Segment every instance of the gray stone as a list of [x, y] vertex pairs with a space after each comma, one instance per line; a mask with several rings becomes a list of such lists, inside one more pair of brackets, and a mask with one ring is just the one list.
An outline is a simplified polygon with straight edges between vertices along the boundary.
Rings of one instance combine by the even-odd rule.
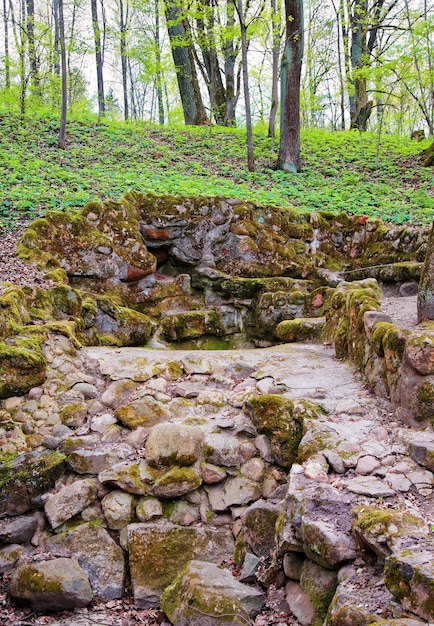
[[222, 482], [226, 478], [227, 474], [223, 468], [217, 466], [210, 463], [203, 463], [201, 466], [201, 472], [203, 480], [206, 484], [214, 484]]
[[74, 559], [66, 558], [59, 558], [53, 560], [19, 566], [13, 573], [10, 585], [10, 595], [15, 602], [29, 604], [34, 611], [45, 611], [64, 610], [87, 606], [92, 601], [92, 592], [87, 575]]
[[217, 433], [206, 436], [206, 448], [207, 452], [206, 457], [207, 461], [218, 466], [231, 467], [235, 467], [239, 468], [243, 462], [243, 457], [240, 442], [235, 436], [225, 433]]
[[199, 460], [203, 453], [204, 437], [203, 431], [196, 427], [179, 424], [170, 424], [158, 424], [151, 429], [145, 447], [145, 457], [149, 465], [156, 467], [166, 467], [175, 465], [182, 466], [188, 466], [192, 465]]
[[0, 543], [9, 544], [22, 543], [22, 544], [30, 542], [31, 539], [38, 527], [40, 520], [40, 519], [38, 514], [23, 516], [6, 521], [0, 521]]
[[284, 555], [283, 560], [283, 569], [286, 577], [292, 580], [299, 581], [301, 575], [302, 567], [304, 560], [305, 556], [295, 552], [289, 552]]
[[338, 569], [343, 565], [355, 559], [356, 555], [356, 547], [355, 542], [350, 532], [340, 531], [334, 520], [324, 521], [320, 519], [311, 519], [308, 515], [304, 515], [301, 524], [301, 535], [303, 539], [303, 546], [305, 554], [313, 561], [321, 566], [331, 569]]
[[229, 529], [204, 527], [184, 527], [175, 525], [168, 522], [159, 521], [154, 523], [132, 524], [128, 525], [128, 544], [131, 578], [135, 607], [141, 608], [158, 606], [160, 595], [165, 587], [170, 584], [183, 569], [190, 560], [197, 558], [220, 565], [221, 560], [232, 554], [234, 545], [232, 533]]
[[104, 599], [113, 599], [122, 597], [124, 589], [125, 575], [125, 558], [122, 550], [110, 536], [108, 532], [103, 528], [89, 524], [83, 524], [74, 530], [66, 531], [47, 539], [46, 547], [49, 552], [55, 555], [73, 557], [77, 559], [80, 565], [87, 574], [90, 580], [93, 589]]
[[17, 563], [24, 552], [24, 548], [20, 545], [16, 544], [10, 544], [5, 547], [0, 548], [0, 575], [13, 571]]
[[246, 542], [255, 555], [259, 557], [268, 557], [271, 553], [275, 545], [276, 533], [276, 525], [280, 512], [279, 508], [268, 503], [263, 500], [259, 500], [248, 507], [241, 517], [244, 529], [244, 538]]
[[156, 479], [152, 487], [152, 494], [157, 497], [166, 498], [177, 498], [197, 489], [202, 484], [202, 476], [192, 467], [173, 467], [164, 474]]
[[98, 486], [96, 481], [92, 479], [82, 479], [64, 487], [56, 493], [50, 494], [45, 504], [45, 514], [52, 528], [56, 528], [91, 504], [97, 497]]
[[100, 446], [94, 450], [78, 449], [68, 455], [67, 463], [73, 471], [79, 474], [97, 474], [130, 457], [134, 454], [133, 448], [127, 444], [120, 444], [114, 445], [106, 444]]
[[370, 476], [360, 476], [348, 481], [347, 487], [350, 492], [374, 498], [383, 497], [389, 497], [395, 495], [395, 491], [386, 485], [384, 482], [377, 478]]
[[300, 580], [300, 587], [308, 596], [314, 608], [314, 615], [312, 619], [312, 626], [323, 626], [330, 603], [334, 595], [337, 585], [337, 572], [322, 567], [309, 559], [305, 559], [302, 569]]
[[259, 484], [241, 476], [237, 476], [232, 478], [228, 478], [223, 484], [219, 485], [205, 486], [206, 491], [208, 495], [211, 507], [215, 511], [223, 511], [234, 505], [238, 506], [251, 503], [259, 498], [261, 494], [261, 489]]
[[99, 481], [103, 483], [110, 483], [129, 493], [140, 495], [151, 495], [154, 477], [145, 461], [133, 462], [118, 463], [110, 469], [102, 471], [98, 476]]
[[303, 591], [298, 583], [294, 581], [288, 581], [285, 587], [286, 595], [286, 599], [290, 609], [302, 626], [312, 626], [312, 622], [315, 612], [312, 604], [307, 594]]
[[110, 384], [101, 397], [101, 401], [104, 405], [113, 409], [116, 409], [127, 401], [130, 395], [136, 389], [136, 383], [128, 377], [127, 379], [116, 380]]
[[190, 526], [199, 520], [199, 506], [194, 506], [183, 500], [177, 500], [174, 505], [173, 510], [170, 515], [170, 522], [178, 525], [185, 526]]
[[92, 417], [90, 427], [92, 431], [100, 433], [104, 433], [110, 426], [115, 425], [117, 421], [115, 417], [108, 413], [105, 413], [100, 415], [96, 415]]
[[224, 570], [212, 564], [206, 562], [193, 560], [189, 563], [181, 576], [165, 590], [162, 596], [162, 608], [174, 626], [216, 626], [236, 624], [240, 617], [248, 624], [258, 614], [265, 602], [265, 595], [256, 589], [237, 581], [228, 570]]
[[357, 474], [364, 476], [368, 475], [372, 473], [382, 465], [376, 457], [369, 455], [366, 456], [359, 457], [355, 470]]
[[243, 563], [239, 578], [239, 581], [243, 583], [254, 583], [256, 580], [256, 575], [260, 566], [262, 562], [260, 558], [248, 552], [245, 557]]
[[84, 397], [90, 399], [96, 398], [98, 395], [98, 389], [93, 385], [89, 383], [85, 382], [78, 382], [73, 386], [73, 390], [83, 394]]
[[154, 518], [162, 516], [163, 512], [163, 508], [161, 503], [158, 499], [150, 497], [143, 497], [139, 499], [136, 508], [136, 515], [140, 522], [147, 522]]
[[104, 497], [101, 502], [102, 509], [107, 523], [108, 528], [115, 530], [119, 530], [131, 522], [134, 516], [135, 504], [135, 499], [132, 494], [119, 490], [113, 490]]
[[408, 451], [412, 459], [429, 470], [434, 472], [434, 440], [417, 439], [413, 439], [409, 444]]

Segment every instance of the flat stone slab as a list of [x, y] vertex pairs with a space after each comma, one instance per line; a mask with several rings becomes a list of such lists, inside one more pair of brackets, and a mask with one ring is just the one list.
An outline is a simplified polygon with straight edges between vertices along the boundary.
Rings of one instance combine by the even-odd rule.
[[352, 492], [357, 494], [375, 498], [380, 497], [389, 497], [395, 495], [395, 491], [387, 486], [383, 481], [375, 477], [369, 476], [359, 476], [347, 482], [347, 489]]

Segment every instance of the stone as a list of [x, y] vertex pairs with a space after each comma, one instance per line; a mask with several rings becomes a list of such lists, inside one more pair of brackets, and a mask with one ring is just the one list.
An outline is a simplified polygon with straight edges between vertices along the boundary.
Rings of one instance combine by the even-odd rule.
[[430, 471], [434, 472], [434, 440], [417, 439], [413, 439], [409, 444], [408, 448], [408, 452], [411, 458], [419, 464], [425, 467]]
[[146, 462], [142, 461], [136, 462], [132, 461], [115, 464], [111, 469], [103, 470], [98, 476], [98, 480], [102, 483], [109, 483], [129, 493], [140, 495], [151, 495], [153, 482], [155, 477]]
[[427, 250], [420, 280], [417, 303], [418, 317], [418, 321], [419, 323], [425, 320], [434, 320], [434, 244], [434, 225], [433, 223], [428, 243]]
[[77, 382], [72, 388], [76, 391], [82, 394], [85, 398], [90, 399], [95, 399], [98, 395], [98, 389], [92, 384], [85, 382]]
[[427, 375], [434, 374], [434, 332], [429, 333], [413, 332], [408, 341], [406, 347], [406, 355], [409, 363], [418, 373], [424, 376]]
[[182, 526], [190, 526], [199, 520], [199, 507], [193, 505], [183, 500], [176, 500], [173, 509], [170, 515], [170, 522]]
[[303, 548], [306, 555], [313, 561], [321, 566], [334, 570], [351, 561], [356, 558], [356, 546], [353, 538], [350, 533], [339, 530], [336, 524], [332, 520], [312, 519], [308, 515], [304, 515], [301, 524], [301, 534], [303, 541]]
[[88, 576], [93, 589], [104, 599], [113, 599], [123, 597], [126, 570], [124, 553], [105, 529], [90, 524], [82, 524], [75, 529], [63, 532], [47, 539], [45, 548], [52, 554], [58, 556], [74, 557]]
[[312, 621], [316, 612], [307, 594], [303, 591], [298, 583], [294, 581], [288, 581], [285, 586], [286, 598], [288, 604], [291, 611], [300, 623], [303, 626], [312, 626]]
[[190, 560], [197, 558], [220, 565], [221, 560], [232, 554], [234, 546], [232, 533], [229, 529], [205, 527], [184, 527], [161, 521], [147, 523], [133, 524], [128, 525], [128, 544], [131, 579], [134, 598], [134, 603], [137, 608], [146, 608], [158, 606], [160, 596], [165, 587], [173, 582]]
[[[264, 460], [258, 457], [253, 457], [245, 462], [240, 469], [240, 473], [244, 476], [254, 481], [258, 482], [262, 482], [264, 478], [265, 472], [265, 464]], [[255, 452], [255, 448], [253, 446], [253, 452]], [[243, 446], [242, 453], [244, 453], [244, 448]]]
[[24, 547], [18, 544], [11, 543], [4, 547], [0, 548], [0, 575], [13, 571], [20, 558], [24, 553]]
[[248, 507], [241, 517], [243, 524], [245, 541], [254, 554], [260, 557], [268, 557], [271, 553], [275, 545], [276, 531], [276, 525], [280, 512], [278, 508], [262, 500], [258, 500], [253, 504]]
[[135, 497], [131, 494], [117, 489], [110, 492], [102, 499], [101, 504], [104, 515], [108, 528], [114, 530], [119, 530], [128, 524], [133, 520], [135, 509]]
[[203, 453], [204, 439], [204, 435], [202, 430], [194, 426], [190, 426], [179, 424], [168, 423], [156, 425], [150, 430], [145, 449], [145, 457], [149, 465], [153, 467], [168, 467], [173, 465], [184, 466], [190, 466], [200, 459]]
[[305, 559], [302, 568], [300, 580], [300, 587], [308, 596], [314, 608], [314, 614], [312, 618], [312, 626], [323, 626], [324, 621], [331, 601], [334, 595], [337, 585], [337, 572], [322, 567], [309, 559]]
[[243, 462], [244, 458], [242, 453], [241, 444], [238, 438], [228, 433], [213, 433], [206, 436], [206, 458], [207, 462], [214, 464], [218, 466], [239, 468]]
[[61, 409], [60, 413], [60, 417], [62, 424], [72, 429], [76, 429], [81, 427], [85, 423], [87, 414], [87, 406], [78, 402], [74, 403], [68, 404]]
[[206, 485], [205, 489], [208, 495], [211, 507], [213, 511], [224, 511], [234, 505], [239, 506], [250, 503], [258, 499], [261, 495], [261, 488], [259, 484], [241, 476], [236, 476], [232, 478], [228, 478], [222, 485]]
[[252, 583], [256, 582], [256, 578], [259, 568], [262, 563], [261, 559], [254, 555], [248, 552], [245, 557], [243, 563], [239, 578], [239, 581], [243, 583]]
[[116, 409], [125, 403], [136, 388], [136, 383], [129, 378], [117, 380], [111, 383], [103, 393], [101, 397], [101, 402], [106, 406], [113, 409]]
[[13, 573], [10, 584], [10, 594], [12, 599], [19, 604], [28, 604], [35, 611], [43, 611], [66, 610], [86, 606], [92, 601], [92, 591], [87, 575], [74, 559], [68, 558], [58, 558], [53, 560], [19, 566]]
[[156, 424], [168, 421], [171, 415], [166, 408], [151, 396], [149, 395], [132, 402], [121, 406], [116, 409], [115, 414], [116, 418], [126, 426], [131, 429], [135, 429], [139, 427], [145, 427], [149, 428]]
[[115, 445], [106, 444], [100, 446], [94, 450], [78, 449], [67, 456], [67, 463], [72, 470], [79, 474], [97, 474], [130, 457], [135, 453], [132, 447], [124, 443]]
[[296, 459], [299, 445], [303, 435], [303, 405], [294, 402], [277, 394], [269, 394], [249, 398], [244, 407], [245, 412], [252, 421], [259, 433], [265, 434], [270, 438], [272, 451], [275, 462], [288, 469]]
[[97, 415], [93, 416], [91, 420], [90, 428], [93, 432], [102, 433], [106, 432], [109, 427], [117, 423], [117, 421], [115, 417], [107, 413], [103, 413], [105, 414]]
[[95, 479], [84, 479], [78, 480], [64, 487], [57, 492], [49, 495], [44, 507], [46, 516], [52, 528], [55, 529], [88, 506], [97, 498], [98, 487]]
[[17, 543], [22, 544], [29, 543], [32, 537], [36, 531], [41, 521], [38, 513], [31, 515], [22, 516], [6, 521], [0, 521], [0, 543], [7, 544], [13, 544]]
[[35, 451], [21, 454], [11, 461], [0, 464], [0, 518], [7, 516], [15, 516], [25, 513], [40, 504], [40, 497], [53, 487], [65, 468], [65, 456], [56, 451]]
[[395, 495], [395, 491], [389, 487], [381, 480], [375, 477], [369, 476], [361, 476], [348, 480], [347, 487], [350, 492], [374, 498], [383, 497], [389, 497]]
[[265, 597], [263, 593], [249, 586], [237, 581], [228, 570], [224, 570], [212, 564], [206, 562], [193, 560], [172, 584], [162, 594], [162, 608], [174, 626], [214, 626], [235, 624], [240, 616], [248, 623], [258, 614], [265, 602]]
[[192, 467], [187, 467], [173, 467], [156, 479], [152, 487], [152, 494], [160, 498], [177, 498], [196, 490], [202, 483], [202, 476]]
[[353, 533], [359, 547], [363, 549], [369, 548], [383, 560], [395, 550], [399, 548], [402, 542], [407, 542], [411, 538], [416, 539], [426, 536], [427, 530], [424, 520], [409, 513], [397, 510], [365, 505], [354, 509]]
[[363, 476], [371, 474], [382, 465], [376, 457], [369, 455], [359, 457], [355, 470], [356, 473]]
[[163, 514], [163, 508], [161, 502], [157, 498], [147, 497], [141, 497], [138, 501], [136, 508], [136, 513], [137, 519], [141, 522], [147, 522], [157, 517], [161, 517]]
[[286, 577], [292, 580], [296, 581], [300, 580], [301, 573], [304, 560], [305, 556], [295, 552], [289, 552], [284, 555], [283, 560], [283, 569]]
[[433, 602], [434, 586], [434, 553], [432, 541], [419, 542], [409, 547], [394, 552], [385, 560], [384, 579], [387, 587], [400, 601], [404, 609], [430, 622], [434, 619], [434, 606]]
[[203, 463], [201, 466], [201, 473], [204, 483], [209, 484], [214, 484], [222, 482], [226, 478], [227, 474], [226, 470], [210, 463]]

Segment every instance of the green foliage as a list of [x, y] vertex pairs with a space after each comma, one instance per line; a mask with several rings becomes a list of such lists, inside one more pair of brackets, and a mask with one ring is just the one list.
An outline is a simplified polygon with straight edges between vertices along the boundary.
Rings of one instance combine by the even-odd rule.
[[89, 200], [120, 197], [130, 189], [155, 193], [217, 195], [242, 198], [258, 203], [309, 211], [347, 212], [351, 214], [364, 214], [395, 222], [426, 223], [434, 220], [434, 201], [432, 197], [432, 169], [421, 167], [420, 153], [430, 144], [427, 140], [419, 143], [395, 136], [384, 136], [378, 155], [376, 134], [351, 132], [305, 131], [302, 135], [302, 173], [294, 175], [274, 170], [277, 146], [273, 140], [266, 137], [263, 129], [256, 131], [257, 173], [248, 173], [245, 164], [245, 130], [239, 129], [173, 126], [134, 125], [108, 120], [97, 126], [92, 119], [68, 121], [67, 150], [57, 148], [58, 118], [32, 116], [22, 121], [17, 115], [0, 113], [0, 228], [11, 228], [21, 220], [33, 218], [51, 209], [67, 211], [81, 207]]

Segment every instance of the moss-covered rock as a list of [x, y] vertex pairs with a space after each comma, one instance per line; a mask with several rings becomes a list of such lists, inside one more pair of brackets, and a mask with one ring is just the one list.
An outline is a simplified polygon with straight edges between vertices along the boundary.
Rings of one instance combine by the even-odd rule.
[[298, 318], [291, 320], [286, 320], [279, 323], [276, 329], [276, 335], [278, 339], [284, 342], [291, 342], [312, 340], [321, 338], [325, 325], [325, 317], [320, 317], [318, 318]]
[[16, 335], [13, 339], [6, 342], [0, 341], [0, 398], [5, 398], [16, 395], [22, 395], [28, 392], [32, 387], [36, 387], [44, 382], [46, 374], [46, 360], [43, 354], [41, 345], [42, 341], [42, 337], [29, 337]]
[[22, 288], [6, 283], [0, 284], [0, 338], [6, 337], [18, 333], [21, 327], [29, 323], [30, 318], [27, 306], [26, 298]]
[[305, 559], [302, 568], [300, 580], [300, 587], [306, 593], [310, 600], [314, 609], [314, 615], [311, 624], [314, 626], [322, 626], [337, 586], [337, 572], [326, 569], [315, 563], [309, 559]]
[[254, 588], [239, 582], [233, 577], [230, 571], [222, 569], [213, 564], [200, 561], [191, 561], [170, 586], [165, 589], [161, 598], [161, 607], [174, 626], [231, 626], [237, 623], [251, 623], [251, 619], [260, 611], [265, 602], [265, 595]]
[[268, 394], [250, 398], [244, 406], [246, 412], [260, 433], [270, 436], [272, 452], [276, 462], [283, 467], [289, 467], [297, 460], [298, 447], [303, 434], [303, 420], [304, 408], [302, 403], [296, 403], [279, 395]]
[[433, 223], [427, 249], [421, 277], [419, 285], [418, 298], [418, 321], [420, 322], [424, 320], [434, 320], [434, 223]]
[[202, 457], [204, 450], [204, 435], [202, 430], [198, 427], [180, 424], [167, 423], [154, 426], [151, 431], [147, 440], [145, 450], [145, 457], [150, 465], [157, 468], [165, 467], [169, 467], [173, 465], [184, 466], [188, 466], [192, 465]]
[[165, 315], [161, 322], [161, 334], [162, 338], [168, 341], [181, 341], [187, 339], [192, 339], [206, 335], [211, 335], [220, 336], [225, 334], [225, 330], [222, 318], [216, 310], [209, 310], [207, 311], [190, 311]]
[[0, 465], [0, 517], [19, 515], [36, 507], [40, 506], [40, 497], [53, 487], [55, 482], [61, 475], [65, 467], [65, 456], [56, 451], [44, 450], [24, 453], [12, 460]]
[[165, 408], [163, 404], [154, 399], [152, 396], [145, 396], [130, 403], [122, 405], [116, 409], [115, 414], [116, 418], [126, 426], [131, 429], [135, 429], [139, 427], [143, 427], [150, 428], [158, 423], [168, 421], [170, 417], [169, 411]]

